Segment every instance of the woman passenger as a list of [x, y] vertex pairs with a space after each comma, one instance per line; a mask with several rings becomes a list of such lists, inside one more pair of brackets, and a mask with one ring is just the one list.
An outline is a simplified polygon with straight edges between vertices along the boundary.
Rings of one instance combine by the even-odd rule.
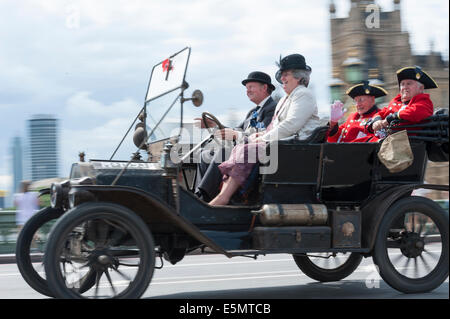
[[277, 71], [276, 76], [277, 81], [281, 83], [286, 95], [277, 104], [274, 115], [270, 124], [265, 131], [253, 134], [248, 139], [248, 144], [239, 144], [234, 147], [228, 160], [219, 165], [219, 169], [223, 175], [223, 185], [220, 192], [209, 204], [213, 206], [226, 205], [238, 188], [244, 185], [252, 169], [256, 163], [251, 163], [248, 159], [249, 154], [261, 153], [265, 152], [266, 143], [289, 137], [297, 133], [300, 140], [308, 137], [314, 129], [320, 125], [320, 120], [318, 116], [318, 110], [315, 98], [311, 90], [307, 88], [309, 83], [311, 68], [307, 65], [303, 56], [299, 54], [293, 54], [287, 56], [280, 60], [278, 73]]

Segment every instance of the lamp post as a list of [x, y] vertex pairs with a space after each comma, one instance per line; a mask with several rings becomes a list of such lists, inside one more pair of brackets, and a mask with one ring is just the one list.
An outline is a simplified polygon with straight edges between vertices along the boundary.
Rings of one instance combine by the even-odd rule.
[[342, 68], [344, 69], [345, 77], [346, 82], [353, 85], [354, 84], [360, 83], [363, 79], [362, 72], [362, 68], [364, 63], [357, 57], [357, 51], [355, 50], [351, 50], [353, 51], [349, 51], [349, 55], [347, 59], [342, 63]]

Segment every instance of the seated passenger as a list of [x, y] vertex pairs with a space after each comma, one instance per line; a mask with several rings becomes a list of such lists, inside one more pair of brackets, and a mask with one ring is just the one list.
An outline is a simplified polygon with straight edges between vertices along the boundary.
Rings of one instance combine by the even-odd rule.
[[396, 120], [405, 120], [399, 125], [408, 125], [420, 122], [433, 114], [433, 104], [429, 95], [424, 93], [424, 89], [432, 89], [438, 87], [434, 80], [419, 67], [416, 66], [403, 68], [397, 71], [397, 76], [400, 89], [400, 93], [392, 99], [388, 106], [379, 111], [373, 119], [368, 124], [368, 130], [376, 133], [381, 130], [387, 128], [391, 121]]
[[330, 129], [327, 141], [335, 143], [346, 142], [371, 142], [374, 138], [374, 134], [370, 132], [366, 129], [366, 124], [379, 110], [375, 102], [375, 98], [384, 96], [388, 93], [382, 88], [374, 85], [370, 85], [368, 81], [363, 81], [363, 82], [354, 86], [347, 90], [346, 94], [353, 98], [356, 103], [356, 112], [350, 114], [345, 122], [338, 127], [338, 121], [344, 116], [343, 106], [342, 102], [338, 101], [331, 105]]
[[[239, 140], [244, 136], [250, 135], [260, 129], [267, 127], [270, 123], [275, 111], [276, 103], [271, 96], [275, 88], [271, 81], [271, 77], [265, 73], [256, 71], [250, 73], [247, 78], [241, 82], [246, 88], [246, 92], [248, 97], [256, 106], [249, 111], [241, 124], [235, 128], [226, 128], [217, 132], [220, 138], [230, 140]], [[215, 152], [208, 148], [201, 152], [200, 161], [198, 168], [198, 176], [195, 193], [200, 198], [206, 201], [213, 199], [219, 192], [219, 188], [222, 180], [222, 174], [217, 166], [227, 158], [223, 157], [226, 153], [225, 149]], [[215, 122], [209, 121], [208, 125], [212, 127], [216, 126]], [[204, 127], [203, 121], [199, 126]], [[197, 118], [193, 120], [201, 120], [201, 118]]]
[[305, 58], [299, 54], [293, 54], [287, 56], [280, 60], [279, 66], [279, 70], [276, 75], [277, 81], [281, 83], [287, 95], [280, 100], [276, 106], [275, 113], [270, 124], [264, 132], [256, 133], [250, 136], [247, 144], [239, 144], [234, 147], [228, 160], [222, 163], [219, 167], [223, 175], [224, 182], [220, 192], [209, 204], [213, 206], [222, 205], [226, 205], [239, 187], [243, 186], [251, 171], [256, 163], [251, 163], [247, 155], [252, 154], [265, 152], [266, 143], [291, 136], [297, 133], [300, 139], [308, 137], [315, 128], [320, 125], [320, 120], [318, 116], [318, 110], [315, 98], [312, 92], [308, 87], [311, 69], [305, 62]]

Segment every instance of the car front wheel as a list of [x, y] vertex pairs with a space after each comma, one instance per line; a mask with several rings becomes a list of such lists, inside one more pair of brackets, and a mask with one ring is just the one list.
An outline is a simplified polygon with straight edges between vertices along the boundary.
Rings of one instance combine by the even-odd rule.
[[[153, 275], [155, 260], [155, 246], [151, 233], [147, 226], [139, 216], [127, 208], [116, 204], [96, 202], [83, 204], [76, 207], [62, 216], [55, 225], [50, 235], [44, 257], [45, 270], [49, 287], [57, 298], [139, 298], [146, 290]], [[79, 278], [95, 278], [94, 285]]]

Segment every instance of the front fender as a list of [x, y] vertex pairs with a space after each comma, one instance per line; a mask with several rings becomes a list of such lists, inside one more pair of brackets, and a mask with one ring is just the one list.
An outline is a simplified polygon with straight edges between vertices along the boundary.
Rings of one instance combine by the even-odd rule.
[[130, 209], [141, 217], [145, 222], [151, 231], [155, 234], [171, 234], [179, 232], [184, 232], [219, 253], [225, 254], [226, 256], [231, 257], [228, 253], [208, 237], [203, 234], [199, 229], [188, 220], [177, 214], [176, 208], [161, 200], [152, 194], [137, 188], [126, 186], [87, 185], [73, 187], [77, 190], [87, 191], [93, 194], [96, 201], [116, 203]]

